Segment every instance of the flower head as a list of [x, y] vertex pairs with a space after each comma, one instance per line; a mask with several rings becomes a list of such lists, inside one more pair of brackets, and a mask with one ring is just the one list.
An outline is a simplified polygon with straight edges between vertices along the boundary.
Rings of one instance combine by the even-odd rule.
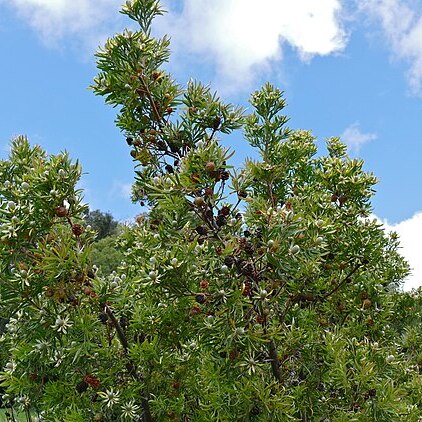
[[122, 403], [121, 409], [122, 407], [122, 415], [123, 417], [132, 419], [136, 417], [139, 409], [139, 406], [135, 404], [133, 400], [131, 400], [127, 402], [123, 404]]
[[73, 325], [71, 324], [73, 323], [69, 322], [69, 317], [64, 317], [58, 316], [56, 319], [55, 324], [51, 326], [59, 332], [61, 332], [65, 334], [67, 333], [67, 329]]
[[105, 403], [107, 407], [111, 407], [118, 403], [120, 398], [120, 392], [118, 391], [114, 391], [112, 387], [104, 392], [100, 392], [98, 393], [99, 395]]

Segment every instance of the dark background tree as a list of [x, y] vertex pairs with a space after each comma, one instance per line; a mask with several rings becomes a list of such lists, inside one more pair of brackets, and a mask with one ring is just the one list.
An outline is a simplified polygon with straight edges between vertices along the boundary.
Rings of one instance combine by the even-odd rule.
[[115, 234], [117, 230], [118, 225], [118, 221], [114, 219], [111, 213], [107, 212], [103, 212], [98, 209], [93, 211], [88, 211], [85, 215], [85, 220], [86, 224], [91, 226], [97, 233], [97, 241], [98, 241], [108, 236]]

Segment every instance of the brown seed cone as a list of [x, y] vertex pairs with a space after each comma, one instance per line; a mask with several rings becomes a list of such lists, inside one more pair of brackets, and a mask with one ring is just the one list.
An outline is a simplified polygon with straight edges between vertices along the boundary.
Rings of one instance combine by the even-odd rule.
[[204, 280], [201, 280], [199, 285], [201, 289], [207, 289], [209, 286], [209, 281], [206, 279], [202, 279]]
[[190, 314], [193, 315], [197, 315], [201, 313], [201, 308], [197, 305], [193, 305], [190, 311]]
[[212, 173], [215, 171], [216, 167], [214, 162], [211, 161], [206, 164], [205, 168], [207, 172]]
[[208, 187], [206, 187], [204, 192], [205, 194], [205, 196], [209, 197], [213, 196], [213, 192], [214, 193], [212, 188]]
[[83, 380], [84, 381], [79, 382], [75, 387], [76, 391], [81, 394], [86, 391], [88, 387], [88, 383]]
[[203, 197], [197, 196], [199, 197], [195, 197], [194, 202], [194, 204], [198, 207], [203, 207], [205, 205], [205, 201]]
[[217, 116], [217, 117], [214, 118], [212, 126], [213, 128], [213, 130], [218, 130], [220, 126], [221, 122], [221, 118]]
[[206, 301], [206, 295], [202, 293], [197, 293], [199, 294], [196, 294], [195, 298], [196, 302], [197, 302], [201, 304], [205, 303]]
[[204, 226], [197, 226], [199, 227], [195, 227], [197, 228], [195, 229], [198, 234], [202, 236], [205, 236], [208, 232], [207, 228]]
[[67, 216], [68, 212], [67, 208], [64, 206], [62, 205], [55, 208], [55, 212], [56, 216], [60, 217], [64, 217]]
[[343, 206], [346, 201], [347, 201], [347, 197], [345, 195], [341, 195], [338, 199], [341, 207], [342, 206]]
[[226, 206], [223, 206], [220, 211], [222, 215], [227, 217], [230, 213], [230, 207]]
[[93, 388], [98, 388], [100, 384], [100, 380], [95, 376], [90, 374], [88, 374], [84, 377], [84, 381]]
[[220, 172], [220, 176], [222, 180], [227, 181], [230, 177], [230, 173], [227, 171], [224, 170]]
[[72, 231], [75, 236], [78, 237], [83, 233], [84, 229], [82, 225], [78, 224], [73, 224], [72, 227]]

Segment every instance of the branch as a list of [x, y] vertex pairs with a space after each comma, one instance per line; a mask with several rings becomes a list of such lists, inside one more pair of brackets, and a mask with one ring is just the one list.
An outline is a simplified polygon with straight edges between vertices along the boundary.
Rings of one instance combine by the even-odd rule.
[[345, 284], [349, 281], [351, 277], [362, 265], [360, 262], [359, 264], [357, 264], [341, 282], [333, 289], [329, 292], [324, 295], [320, 300], [321, 301], [325, 300], [337, 291]]
[[[107, 315], [111, 321], [115, 329], [116, 329], [117, 335], [122, 346], [126, 356], [128, 354], [129, 344], [125, 333], [110, 307], [106, 303], [104, 308]], [[148, 399], [149, 394], [144, 391], [141, 398], [141, 404], [143, 409], [145, 420], [147, 422], [153, 422]], [[126, 367], [130, 375], [141, 382], [145, 381], [143, 375], [138, 372], [135, 365], [132, 360], [128, 356], [128, 361]]]
[[107, 315], [111, 321], [113, 325], [116, 330], [119, 340], [123, 348], [126, 355], [127, 355], [129, 346], [126, 336], [121, 326], [110, 307], [106, 304], [104, 309]]
[[277, 381], [281, 384], [282, 382], [282, 375], [281, 373], [279, 360], [277, 354], [276, 346], [275, 345], [274, 340], [271, 340], [269, 344], [269, 354], [272, 371], [273, 374]]
[[287, 314], [294, 302], [292, 299], [293, 298], [288, 298], [285, 304], [285, 308], [283, 312], [279, 317], [279, 322], [284, 324], [285, 318]]
[[146, 83], [145, 79], [141, 73], [139, 77], [143, 85], [144, 90], [149, 101], [153, 112], [156, 118], [156, 120], [161, 130], [163, 129], [163, 126], [162, 117], [159, 113], [156, 107], [156, 105], [154, 99], [148, 86]]

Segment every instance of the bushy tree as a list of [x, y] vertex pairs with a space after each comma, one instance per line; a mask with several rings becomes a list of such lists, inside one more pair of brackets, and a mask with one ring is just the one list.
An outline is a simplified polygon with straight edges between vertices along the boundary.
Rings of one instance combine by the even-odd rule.
[[123, 258], [122, 252], [116, 248], [117, 235], [110, 235], [95, 242], [92, 246], [91, 255], [91, 259], [93, 263], [98, 270], [98, 275], [107, 276], [116, 272]]
[[84, 216], [84, 222], [88, 227], [96, 231], [96, 240], [91, 249], [91, 259], [94, 265], [94, 269], [98, 269], [98, 276], [108, 276], [117, 270], [123, 256], [121, 252], [116, 249], [116, 240], [123, 225], [121, 224], [119, 229], [119, 223], [113, 217], [111, 213], [107, 212], [105, 213], [97, 209], [97, 210], [87, 212]]
[[[207, 87], [195, 81], [181, 88], [162, 67], [169, 57], [169, 38], [156, 39], [151, 36], [151, 22], [162, 10], [156, 0], [128, 1], [122, 11], [140, 25], [137, 32], [126, 31], [113, 37], [98, 54], [99, 74], [92, 89], [120, 110], [117, 120], [138, 165], [133, 197], [150, 205], [149, 216], [123, 232], [118, 241], [125, 258], [114, 278], [101, 278], [91, 269], [90, 250], [94, 235], [79, 222], [84, 210], [74, 186], [81, 172], [65, 155], [47, 157], [38, 147], [32, 148], [23, 137], [13, 142], [10, 160], [0, 162], [1, 274], [1, 316], [10, 320], [1, 338], [2, 350], [9, 350], [2, 375], [8, 405], [32, 411], [45, 421], [116, 421], [120, 420], [261, 421], [419, 421], [422, 413], [419, 339], [421, 335], [419, 294], [402, 296], [396, 290], [409, 268], [397, 252], [398, 239], [385, 234], [379, 223], [370, 218], [374, 176], [362, 170], [362, 161], [348, 158], [345, 145], [336, 138], [327, 140], [327, 155], [318, 155], [312, 133], [287, 129], [282, 92], [268, 84], [251, 96], [252, 115], [222, 101]], [[260, 159], [248, 160], [237, 173], [230, 165], [231, 152], [221, 145], [218, 136], [243, 127], [246, 141], [259, 152]]]
[[117, 233], [118, 226], [118, 222], [113, 217], [111, 213], [107, 212], [103, 212], [97, 209], [93, 211], [87, 211], [84, 217], [85, 223], [93, 228], [97, 233], [97, 242], [109, 236], [113, 235]]

